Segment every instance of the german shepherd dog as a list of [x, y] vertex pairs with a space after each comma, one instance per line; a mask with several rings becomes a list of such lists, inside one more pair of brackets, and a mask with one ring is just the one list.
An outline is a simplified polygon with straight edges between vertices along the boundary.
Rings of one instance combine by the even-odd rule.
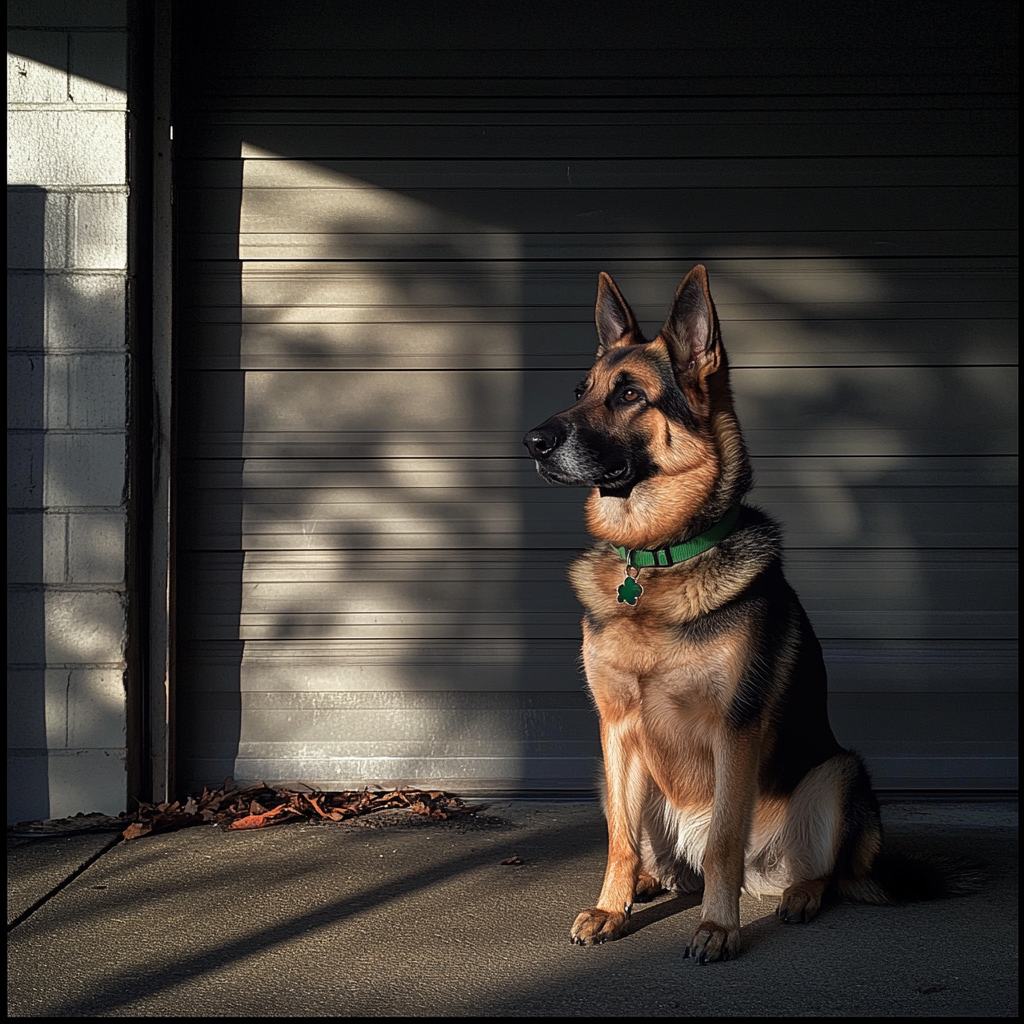
[[576, 403], [527, 433], [524, 442], [546, 482], [592, 488], [584, 509], [588, 530], [601, 542], [572, 563], [569, 578], [583, 607], [583, 664], [600, 719], [609, 848], [604, 885], [596, 906], [579, 914], [571, 930], [572, 942], [588, 946], [624, 936], [633, 903], [666, 890], [704, 890], [701, 917], [684, 953], [701, 963], [730, 959], [740, 951], [740, 891], [782, 895], [777, 914], [786, 922], [808, 922], [817, 914], [827, 890], [861, 901], [887, 904], [895, 895], [886, 885], [878, 805], [862, 759], [839, 745], [828, 721], [826, 672], [820, 645], [798, 597], [782, 573], [780, 528], [766, 514], [741, 502], [752, 486], [752, 472], [731, 397], [727, 360], [705, 268], [697, 265], [681, 283], [662, 331], [649, 343], [611, 276], [601, 273], [596, 304], [597, 361], [576, 392]]

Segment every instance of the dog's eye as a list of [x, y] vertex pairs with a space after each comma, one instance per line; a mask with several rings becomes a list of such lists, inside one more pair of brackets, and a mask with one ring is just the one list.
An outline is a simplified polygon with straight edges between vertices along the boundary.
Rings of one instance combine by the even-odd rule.
[[633, 403], [643, 398], [644, 396], [642, 392], [634, 388], [626, 388], [621, 394], [621, 400], [626, 403]]
[[582, 382], [578, 385], [577, 385], [574, 391], [576, 401], [580, 400], [586, 391], [586, 382]]

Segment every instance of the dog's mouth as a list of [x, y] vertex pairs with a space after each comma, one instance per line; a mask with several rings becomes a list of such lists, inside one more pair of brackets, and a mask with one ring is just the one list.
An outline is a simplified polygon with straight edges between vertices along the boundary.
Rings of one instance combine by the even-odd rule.
[[630, 464], [628, 460], [622, 460], [605, 469], [601, 477], [596, 483], [602, 486], [611, 487], [616, 486], [616, 482], [624, 482], [629, 478], [630, 472]]
[[565, 486], [594, 486], [589, 480], [580, 478], [573, 474], [561, 470], [552, 464], [536, 459], [535, 464], [538, 473], [546, 482]]
[[537, 459], [535, 463], [539, 475], [547, 482], [567, 486], [598, 487], [603, 494], [607, 493], [622, 496], [622, 491], [628, 492], [634, 484], [631, 463], [625, 459], [617, 460], [608, 466], [595, 466], [588, 472], [574, 472], [551, 462]]
[[600, 496], [628, 497], [635, 482], [630, 461], [623, 458], [606, 467], [600, 477], [593, 482], [593, 486], [597, 486]]

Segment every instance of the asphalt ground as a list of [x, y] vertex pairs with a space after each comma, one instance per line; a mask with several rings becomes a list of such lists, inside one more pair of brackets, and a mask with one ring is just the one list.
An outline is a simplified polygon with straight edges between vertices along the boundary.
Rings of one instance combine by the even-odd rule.
[[773, 915], [778, 898], [742, 898], [743, 951], [736, 961], [699, 966], [681, 954], [698, 916], [698, 899], [666, 896], [634, 910], [630, 935], [601, 947], [573, 947], [567, 934], [577, 912], [592, 905], [600, 888], [607, 843], [597, 803], [502, 801], [471, 817], [437, 822], [388, 811], [343, 824], [294, 824], [237, 834], [206, 826], [119, 843], [111, 834], [91, 833], [48, 839], [8, 838], [9, 1015], [20, 1016], [1017, 1016], [1017, 812], [1015, 803], [891, 803], [882, 807], [887, 836], [899, 846], [980, 859], [988, 865], [986, 883], [976, 895], [890, 908], [836, 903], [809, 925], [785, 925]]

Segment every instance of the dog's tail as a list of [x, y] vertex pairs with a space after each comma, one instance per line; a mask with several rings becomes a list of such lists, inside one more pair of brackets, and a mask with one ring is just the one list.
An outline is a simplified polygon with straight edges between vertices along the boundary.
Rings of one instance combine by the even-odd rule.
[[851, 901], [885, 905], [907, 902], [918, 902], [974, 894], [983, 888], [987, 872], [981, 863], [962, 858], [884, 848], [877, 856], [869, 875], [859, 879], [850, 877], [839, 879], [836, 885], [839, 895]]

